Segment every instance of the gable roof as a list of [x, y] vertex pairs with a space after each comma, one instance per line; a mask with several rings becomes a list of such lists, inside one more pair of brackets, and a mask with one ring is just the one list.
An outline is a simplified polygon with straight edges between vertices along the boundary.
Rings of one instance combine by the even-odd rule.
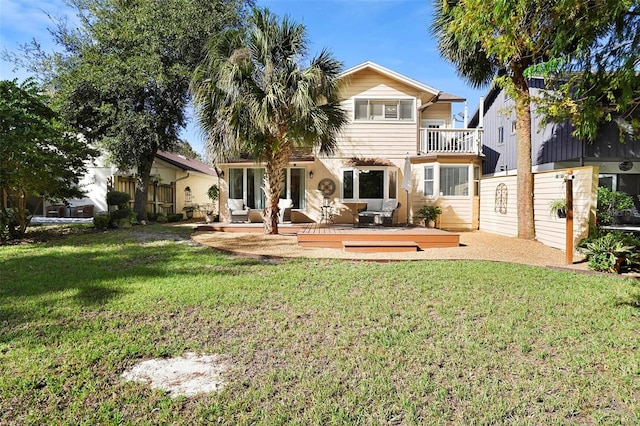
[[345, 77], [365, 69], [371, 69], [379, 73], [395, 80], [401, 82], [419, 90], [431, 93], [437, 96], [441, 91], [394, 71], [370, 61], [365, 62], [345, 70], [341, 73], [340, 77]]
[[193, 171], [213, 176], [217, 176], [215, 169], [200, 161], [195, 159], [191, 159], [179, 154], [162, 151], [158, 151], [156, 154], [157, 158], [183, 170], [188, 171]]

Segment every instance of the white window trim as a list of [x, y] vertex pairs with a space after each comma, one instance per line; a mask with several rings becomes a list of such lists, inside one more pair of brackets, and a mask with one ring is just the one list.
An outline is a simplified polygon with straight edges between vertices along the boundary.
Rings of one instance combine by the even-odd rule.
[[[352, 119], [353, 123], [390, 123], [388, 122], [396, 123], [415, 124], [417, 119], [416, 97], [378, 96], [375, 97], [354, 97], [352, 101]], [[396, 119], [386, 119], [384, 118], [375, 120], [369, 119], [356, 119], [356, 102], [364, 100], [369, 101], [387, 101], [394, 100], [399, 102], [402, 101], [412, 101], [412, 119], [408, 120]]]
[[[439, 198], [452, 199], [468, 199], [473, 197], [474, 173], [474, 163], [442, 163], [436, 162], [434, 163], [425, 164], [423, 168], [423, 172], [422, 195], [423, 199], [434, 200]], [[468, 195], [443, 195], [440, 189], [440, 173], [441, 167], [467, 167], [468, 175]], [[425, 195], [424, 183], [426, 179], [425, 169], [428, 167], [433, 167], [434, 171], [433, 184], [434, 182], [434, 195]]]
[[[340, 184], [340, 200], [347, 202], [374, 200], [369, 198], [359, 198], [359, 178], [360, 170], [366, 169], [367, 170], [381, 170], [384, 172], [383, 181], [383, 200], [389, 199], [389, 172], [396, 168], [394, 166], [357, 166], [353, 167], [344, 167], [339, 170]], [[353, 180], [354, 178], [353, 186], [354, 198], [344, 198], [344, 171], [353, 171]], [[397, 179], [398, 175], [396, 175], [396, 186], [398, 185]], [[398, 190], [396, 187], [396, 196], [398, 195]]]
[[[291, 169], [302, 169], [305, 177], [304, 200], [304, 208], [294, 210], [305, 210], [307, 203], [307, 191], [306, 189], [308, 172], [306, 167], [285, 167], [285, 185], [286, 191], [285, 197], [291, 199]], [[240, 167], [229, 167], [229, 169], [242, 169], [242, 195], [244, 203], [248, 203], [248, 169], [265, 169], [265, 167], [257, 166], [244, 166]], [[231, 192], [227, 191], [227, 199], [229, 196]], [[287, 182], [289, 183], [287, 186]]]

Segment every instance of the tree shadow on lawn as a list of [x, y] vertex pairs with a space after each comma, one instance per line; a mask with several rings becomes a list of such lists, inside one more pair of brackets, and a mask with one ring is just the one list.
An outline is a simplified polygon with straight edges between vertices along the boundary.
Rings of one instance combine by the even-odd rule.
[[628, 297], [624, 299], [618, 297], [616, 302], [616, 306], [628, 306], [640, 310], [640, 292], [636, 289], [633, 293], [631, 292], [628, 293]]
[[[0, 317], [2, 321], [0, 328], [3, 332], [8, 328], [15, 328], [32, 321], [56, 317], [56, 311], [75, 305], [87, 310], [99, 309], [113, 300], [135, 291], [129, 287], [129, 283], [144, 280], [154, 280], [183, 275], [204, 275], [217, 279], [253, 273], [250, 267], [260, 265], [268, 267], [268, 263], [249, 258], [236, 258], [210, 250], [198, 249], [168, 240], [167, 244], [152, 246], [141, 246], [137, 244], [126, 244], [119, 247], [107, 246], [103, 249], [62, 250], [64, 243], [47, 248], [27, 248], [16, 256], [5, 257], [0, 267]], [[200, 264], [202, 268], [184, 267], [180, 266], [167, 269], [167, 264], [176, 262], [187, 255], [190, 264]], [[33, 255], [33, 250], [45, 250], [44, 254]]]

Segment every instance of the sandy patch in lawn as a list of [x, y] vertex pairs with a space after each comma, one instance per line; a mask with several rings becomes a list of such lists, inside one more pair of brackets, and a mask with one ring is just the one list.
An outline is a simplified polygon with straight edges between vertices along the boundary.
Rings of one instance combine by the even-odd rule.
[[199, 356], [194, 353], [187, 353], [182, 357], [178, 357], [167, 359], [153, 359], [141, 362], [121, 375], [126, 381], [134, 381], [149, 384], [151, 388], [163, 390], [173, 397], [184, 396], [188, 397], [201, 393], [207, 393], [221, 390], [225, 383], [221, 376], [230, 366], [216, 355], [203, 355]]
[[483, 260], [507, 262], [538, 266], [563, 267], [580, 270], [586, 270], [587, 266], [581, 254], [575, 253], [573, 265], [566, 265], [566, 257], [563, 251], [546, 246], [540, 242], [525, 240], [477, 231], [469, 232], [460, 232], [460, 246], [451, 248], [435, 248], [414, 252], [388, 253], [350, 253], [340, 249], [298, 247], [296, 236], [282, 235], [267, 235], [255, 233], [216, 232], [206, 231], [193, 233], [192, 239], [198, 243], [238, 255], [284, 257], [329, 258], [382, 261], [415, 260], [440, 260], [444, 259], [471, 260]]

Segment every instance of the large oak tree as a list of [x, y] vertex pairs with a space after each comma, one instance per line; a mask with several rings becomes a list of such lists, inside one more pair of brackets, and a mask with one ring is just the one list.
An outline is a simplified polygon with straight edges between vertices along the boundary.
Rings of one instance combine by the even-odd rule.
[[134, 208], [140, 220], [146, 217], [147, 189], [150, 179], [152, 162], [158, 150], [172, 151], [179, 146], [179, 133], [186, 123], [185, 112], [190, 98], [188, 87], [195, 67], [204, 57], [204, 48], [209, 38], [228, 28], [242, 26], [245, 8], [253, 0], [69, 0], [80, 19], [79, 28], [70, 28], [65, 21], [59, 21], [51, 32], [63, 51], [50, 56], [37, 51], [34, 60], [40, 69], [53, 70], [48, 74], [52, 89], [61, 100], [62, 115], [91, 141], [96, 141], [107, 150], [110, 160], [123, 170], [134, 169], [137, 177]]

